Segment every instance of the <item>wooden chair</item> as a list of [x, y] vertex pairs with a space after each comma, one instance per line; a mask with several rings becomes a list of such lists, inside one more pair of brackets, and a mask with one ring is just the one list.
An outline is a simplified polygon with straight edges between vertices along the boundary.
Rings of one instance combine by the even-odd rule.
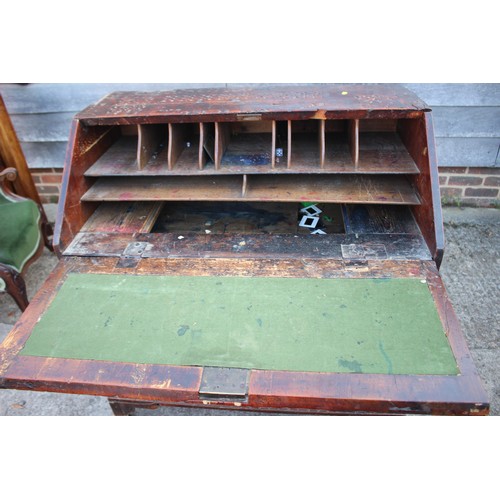
[[12, 168], [8, 168], [0, 172], [0, 290], [9, 293], [23, 312], [27, 308], [28, 301], [23, 274], [31, 263], [37, 259], [43, 252], [44, 242], [42, 231], [42, 214], [37, 204], [32, 200], [12, 193], [6, 185], [6, 181], [14, 182], [18, 173]]
[[44, 208], [29, 169], [22, 149], [5, 104], [0, 94], [0, 172], [6, 168], [11, 168], [16, 170], [17, 174], [9, 189], [12, 193], [25, 198], [29, 198], [37, 204], [41, 217], [41, 224], [43, 237], [46, 247], [53, 252], [52, 243], [52, 227], [48, 221]]

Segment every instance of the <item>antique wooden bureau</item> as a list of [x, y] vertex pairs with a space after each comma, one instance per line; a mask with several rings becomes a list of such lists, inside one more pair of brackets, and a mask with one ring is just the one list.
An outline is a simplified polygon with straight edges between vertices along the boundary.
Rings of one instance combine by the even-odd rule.
[[60, 261], [3, 344], [0, 353], [0, 387], [106, 396], [116, 414], [128, 414], [137, 406], [152, 408], [162, 405], [326, 414], [488, 414], [489, 405], [439, 274], [444, 242], [431, 110], [410, 91], [395, 85], [315, 85], [295, 87], [268, 87], [113, 93], [75, 116], [70, 137], [54, 239]]

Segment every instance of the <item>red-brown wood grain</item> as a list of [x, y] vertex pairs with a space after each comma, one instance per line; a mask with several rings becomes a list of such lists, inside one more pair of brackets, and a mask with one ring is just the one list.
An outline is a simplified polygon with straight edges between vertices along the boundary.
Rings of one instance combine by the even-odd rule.
[[[112, 269], [116, 259], [101, 259], [100, 265], [96, 267], [83, 258], [73, 258], [59, 264], [42, 291], [38, 293], [24, 316], [8, 337], [0, 354], [0, 386], [11, 388], [98, 395], [113, 398], [151, 402], [158, 404], [178, 404], [192, 406], [207, 406], [274, 411], [290, 411], [320, 413], [365, 413], [400, 414], [404, 413], [453, 414], [486, 414], [489, 408], [486, 395], [477, 375], [460, 328], [436, 268], [432, 262], [417, 264], [419, 276], [426, 279], [437, 304], [437, 310], [449, 339], [460, 372], [458, 376], [379, 375], [287, 372], [264, 370], [251, 370], [248, 397], [243, 401], [207, 400], [198, 395], [203, 368], [50, 358], [16, 355], [24, 344], [38, 318], [49, 305], [68, 272], [126, 272], [139, 273], [164, 272], [169, 266], [159, 270], [151, 259], [142, 259], [144, 267], [131, 270]], [[197, 274], [197, 270], [190, 265], [191, 259], [185, 259], [184, 272]], [[286, 267], [277, 261], [273, 275], [280, 275]], [[367, 263], [368, 276], [376, 275]], [[247, 260], [246, 265], [252, 267], [256, 264]], [[210, 267], [204, 267], [210, 273], [216, 272]], [[382, 262], [378, 266], [385, 267], [388, 263]], [[367, 274], [359, 273], [358, 278]], [[251, 269], [252, 276], [257, 274]]]
[[148, 123], [158, 123], [166, 120], [175, 122], [212, 121], [231, 121], [239, 114], [243, 120], [246, 114], [264, 114], [266, 120], [347, 118], [408, 117], [419, 116], [427, 106], [415, 94], [403, 87], [395, 85], [345, 84], [334, 84], [318, 86], [284, 86], [253, 88], [186, 89], [161, 92], [115, 92], [79, 113], [76, 117], [89, 125]]

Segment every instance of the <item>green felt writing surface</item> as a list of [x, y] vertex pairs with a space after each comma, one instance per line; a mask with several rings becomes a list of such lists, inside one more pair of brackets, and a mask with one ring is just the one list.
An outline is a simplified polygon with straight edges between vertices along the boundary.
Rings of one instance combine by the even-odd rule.
[[21, 354], [25, 355], [157, 364], [234, 367], [298, 371], [409, 374], [457, 374], [457, 366], [426, 283], [416, 279], [330, 279], [234, 277], [148, 276], [89, 274], [70, 274], [45, 313], [36, 325]]

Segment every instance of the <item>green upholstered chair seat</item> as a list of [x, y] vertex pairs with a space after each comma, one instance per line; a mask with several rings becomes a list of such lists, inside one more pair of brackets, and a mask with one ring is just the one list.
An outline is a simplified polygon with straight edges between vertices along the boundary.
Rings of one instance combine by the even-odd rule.
[[40, 245], [41, 233], [39, 226], [40, 218], [40, 212], [36, 203], [30, 199], [22, 200], [11, 198], [0, 189], [0, 262], [12, 267], [20, 273], [26, 263], [36, 252]]

